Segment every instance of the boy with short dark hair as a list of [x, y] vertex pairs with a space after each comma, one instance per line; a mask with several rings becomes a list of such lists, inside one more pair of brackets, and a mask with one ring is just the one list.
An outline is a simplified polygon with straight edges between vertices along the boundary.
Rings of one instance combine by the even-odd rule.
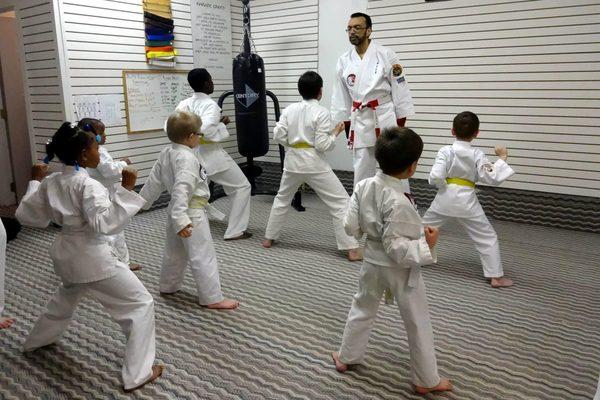
[[454, 119], [452, 133], [457, 139], [452, 145], [441, 147], [430, 172], [429, 183], [438, 186], [438, 193], [423, 218], [425, 224], [437, 227], [443, 226], [448, 220], [455, 219], [463, 226], [479, 253], [485, 277], [490, 280], [491, 286], [496, 288], [513, 286], [513, 282], [505, 277], [501, 263], [498, 239], [477, 198], [475, 187], [477, 182], [493, 185], [498, 185], [515, 173], [506, 162], [508, 155], [507, 148], [496, 145], [495, 152], [499, 158], [495, 163], [491, 163], [482, 151], [472, 147], [471, 142], [479, 135], [479, 118], [471, 111], [460, 112]]
[[146, 201], [144, 208], [148, 209], [165, 189], [170, 193], [171, 197], [167, 211], [168, 215], [165, 250], [163, 256], [160, 279], [160, 295], [173, 295], [180, 289], [185, 273], [185, 268], [189, 262], [196, 283], [200, 305], [213, 309], [236, 309], [240, 302], [224, 298], [221, 289], [216, 254], [205, 209], [210, 195], [205, 175], [192, 149], [197, 146], [200, 138], [201, 119], [192, 112], [176, 111], [168, 118], [166, 126], [167, 135], [173, 143], [161, 151], [140, 194]]
[[287, 215], [292, 198], [299, 186], [303, 183], [309, 184], [320, 198], [328, 207], [332, 215], [338, 250], [348, 251], [348, 260], [353, 261], [362, 259], [358, 242], [343, 231], [343, 217], [350, 197], [326, 160], [324, 152], [332, 150], [337, 135], [345, 129], [342, 122], [332, 130], [330, 114], [327, 109], [318, 104], [322, 94], [323, 79], [315, 71], [307, 71], [298, 79], [298, 90], [304, 100], [288, 106], [283, 112], [274, 129], [274, 142], [287, 147], [280, 187], [274, 200], [265, 234], [264, 247], [269, 248], [279, 236]]
[[222, 116], [220, 107], [210, 96], [214, 91], [214, 84], [210, 74], [205, 68], [194, 68], [188, 74], [188, 82], [194, 91], [193, 96], [180, 102], [176, 109], [178, 111], [189, 111], [201, 118], [203, 126], [203, 135], [198, 146], [193, 150], [200, 163], [205, 169], [209, 180], [222, 186], [225, 194], [231, 198], [231, 210], [229, 216], [228, 225], [224, 236], [224, 240], [234, 240], [251, 238], [252, 234], [246, 231], [249, 223], [251, 196], [251, 186], [248, 180], [238, 165], [224, 149], [220, 143], [230, 136], [226, 126], [230, 121], [227, 116]]
[[381, 168], [374, 177], [361, 180], [355, 187], [344, 221], [346, 232], [358, 239], [367, 234], [363, 264], [360, 274], [358, 293], [354, 297], [345, 327], [340, 351], [331, 354], [338, 372], [345, 372], [350, 365], [360, 363], [365, 353], [369, 337], [383, 293], [387, 290], [391, 291], [396, 300], [405, 325], [409, 346], [413, 384], [417, 393], [422, 394], [453, 389], [450, 380], [438, 376], [433, 336], [424, 283], [419, 267], [437, 262], [434, 248], [439, 234], [436, 228], [424, 227], [411, 195], [405, 192], [405, 180], [414, 175], [423, 147], [423, 142], [415, 132], [407, 128], [393, 128], [384, 130], [377, 140], [375, 146], [375, 156]]

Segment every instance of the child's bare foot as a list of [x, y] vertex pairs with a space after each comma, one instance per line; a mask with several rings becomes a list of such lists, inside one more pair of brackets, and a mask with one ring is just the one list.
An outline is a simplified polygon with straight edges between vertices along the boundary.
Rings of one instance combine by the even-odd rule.
[[341, 362], [339, 358], [339, 354], [337, 352], [333, 352], [331, 355], [335, 365], [336, 370], [341, 373], [343, 373], [347, 371], [348, 367], [348, 365]]
[[134, 263], [130, 263], [129, 265], [129, 269], [132, 271], [138, 271], [142, 269], [142, 266], [140, 264]]
[[15, 321], [15, 319], [11, 318], [4, 317], [0, 317], [0, 329], [6, 329], [13, 325], [13, 324]]
[[439, 383], [435, 387], [429, 388], [419, 386], [415, 385], [415, 389], [416, 393], [423, 395], [433, 392], [450, 391], [454, 388], [453, 387], [452, 384], [450, 380], [446, 378], [441, 378]]
[[230, 299], [225, 299], [219, 302], [207, 305], [204, 307], [211, 309], [218, 309], [231, 310], [237, 308], [239, 305], [239, 301]]
[[262, 246], [265, 248], [269, 248], [273, 246], [275, 242], [275, 240], [271, 239], [264, 239], [262, 243]]
[[361, 249], [359, 248], [355, 248], [357, 249], [349, 249], [348, 252], [348, 260], [351, 261], [359, 261], [363, 259], [363, 255]]
[[503, 277], [498, 277], [500, 278], [491, 278], [491, 286], [494, 288], [510, 287], [514, 284], [513, 281], [507, 278]]
[[141, 388], [147, 384], [152, 382], [156, 380], [157, 378], [161, 376], [164, 370], [164, 366], [162, 365], [154, 365], [152, 368], [152, 374], [150, 378], [141, 384], [133, 388], [129, 389], [124, 389], [124, 392], [129, 393], [133, 391]]

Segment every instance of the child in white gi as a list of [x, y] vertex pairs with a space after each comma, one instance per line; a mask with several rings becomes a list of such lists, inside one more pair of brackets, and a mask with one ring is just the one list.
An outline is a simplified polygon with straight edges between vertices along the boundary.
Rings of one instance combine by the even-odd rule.
[[226, 126], [230, 121], [228, 117], [221, 115], [221, 110], [218, 105], [209, 95], [214, 92], [214, 85], [211, 76], [205, 68], [195, 68], [188, 73], [188, 82], [195, 92], [193, 96], [180, 102], [175, 110], [182, 111], [188, 111], [196, 114], [202, 121], [202, 136], [199, 145], [194, 150], [201, 166], [205, 169], [209, 180], [221, 185], [227, 196], [231, 197], [231, 208], [227, 230], [224, 235], [225, 240], [248, 239], [253, 235], [246, 231], [249, 222], [250, 208], [251, 185], [237, 164], [223, 148], [220, 142], [230, 137]]
[[[88, 168], [88, 172], [89, 176], [101, 182], [108, 190], [111, 197], [120, 185], [122, 170], [132, 162], [126, 157], [115, 162], [104, 145], [106, 142], [105, 125], [100, 120], [92, 118], [84, 118], [78, 122], [78, 127], [86, 131], [94, 134], [99, 142], [100, 164], [95, 168]], [[124, 230], [113, 235], [107, 236], [110, 244], [120, 261], [126, 264], [133, 271], [137, 271], [142, 268], [140, 264], [130, 262], [129, 252], [126, 243]]]
[[31, 351], [57, 342], [66, 330], [79, 301], [88, 293], [94, 297], [120, 326], [127, 339], [125, 360], [122, 370], [122, 377], [125, 391], [131, 391], [141, 387], [159, 377], [164, 369], [161, 365], [153, 365], [155, 357], [155, 330], [153, 298], [132, 271], [113, 255], [105, 237], [121, 230], [145, 203], [144, 199], [132, 191], [136, 178], [136, 171], [124, 169], [122, 187], [118, 188], [111, 199], [107, 190], [101, 183], [89, 177], [86, 168], [94, 168], [101, 162], [96, 136], [65, 122], [47, 145], [47, 162], [56, 155], [64, 164], [61, 172], [54, 173], [44, 179], [47, 167], [39, 165], [34, 166], [28, 189], [16, 212], [16, 216], [23, 225], [42, 228], [53, 222], [62, 227], [50, 249], [55, 271], [62, 283], [48, 304], [46, 310], [36, 322], [24, 344], [24, 351]]
[[316, 72], [308, 71], [301, 76], [298, 82], [298, 89], [304, 100], [289, 106], [284, 110], [274, 129], [274, 141], [288, 148], [286, 154], [283, 172], [278, 193], [274, 200], [267, 226], [263, 246], [269, 248], [279, 236], [289, 210], [291, 200], [299, 186], [303, 183], [309, 184], [329, 209], [332, 216], [338, 249], [348, 251], [348, 259], [353, 261], [362, 259], [357, 240], [345, 233], [343, 226], [343, 217], [350, 197], [324, 157], [325, 152], [333, 149], [337, 135], [345, 129], [343, 123], [338, 124], [332, 131], [331, 120], [328, 110], [319, 104], [322, 94], [323, 79]]
[[430, 227], [423, 228], [421, 219], [410, 194], [406, 193], [404, 181], [413, 175], [423, 148], [421, 137], [408, 128], [385, 129], [376, 142], [375, 155], [381, 169], [374, 177], [365, 179], [356, 185], [344, 220], [346, 232], [357, 238], [367, 235], [363, 264], [360, 274], [358, 291], [355, 295], [347, 320], [339, 353], [332, 354], [336, 369], [340, 372], [345, 372], [350, 364], [361, 363], [367, 346], [370, 332], [384, 291], [390, 290], [396, 299], [406, 330], [410, 352], [412, 378], [416, 392], [423, 394], [435, 391], [452, 390], [450, 380], [439, 377], [424, 282], [420, 270], [421, 266], [437, 262], [434, 249], [438, 236], [438, 230]]
[[0, 220], [0, 329], [5, 329], [10, 327], [15, 321], [13, 318], [2, 317], [4, 309], [5, 301], [4, 285], [5, 281], [6, 254], [7, 234], [4, 225]]
[[221, 289], [216, 254], [211, 235], [206, 210], [210, 195], [205, 175], [192, 149], [199, 145], [201, 121], [196, 114], [184, 111], [177, 111], [168, 118], [166, 128], [168, 136], [172, 144], [161, 151], [140, 194], [146, 201], [144, 208], [149, 208], [162, 192], [167, 190], [171, 196], [167, 211], [166, 241], [160, 277], [160, 291], [162, 296], [176, 293], [181, 287], [186, 267], [189, 262], [196, 283], [200, 305], [213, 309], [233, 309], [240, 305], [238, 301], [224, 298]]
[[512, 286], [514, 282], [504, 277], [497, 235], [487, 218], [477, 198], [474, 185], [479, 182], [491, 185], [498, 185], [515, 173], [506, 162], [508, 155], [506, 148], [497, 146], [495, 152], [499, 158], [495, 163], [491, 163], [482, 151], [471, 146], [471, 142], [479, 135], [479, 119], [474, 113], [466, 111], [460, 113], [454, 118], [452, 133], [457, 139], [452, 145], [441, 147], [430, 172], [429, 183], [438, 186], [438, 193], [423, 218], [425, 225], [440, 227], [451, 219], [455, 219], [463, 226], [479, 253], [485, 276], [495, 288]]

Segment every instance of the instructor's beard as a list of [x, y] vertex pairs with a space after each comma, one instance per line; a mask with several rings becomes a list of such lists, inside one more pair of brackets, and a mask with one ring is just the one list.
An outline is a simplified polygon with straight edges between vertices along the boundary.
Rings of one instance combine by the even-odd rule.
[[355, 35], [351, 35], [349, 38], [350, 43], [354, 45], [355, 46], [360, 45], [365, 39], [366, 38], [361, 38]]

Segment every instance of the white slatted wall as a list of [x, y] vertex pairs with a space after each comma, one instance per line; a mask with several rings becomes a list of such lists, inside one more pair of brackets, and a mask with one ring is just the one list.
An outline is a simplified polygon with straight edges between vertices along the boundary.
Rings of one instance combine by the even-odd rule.
[[513, 1], [505, 0], [458, 0], [435, 2], [420, 0], [369, 0], [368, 11], [374, 22], [374, 38], [397, 52], [403, 62], [415, 101], [417, 114], [409, 123], [426, 141], [424, 156], [416, 177], [425, 178], [438, 148], [452, 141], [449, 131], [454, 114], [468, 109], [478, 114], [481, 120], [481, 136], [474, 143], [490, 154], [495, 143], [504, 144], [509, 148], [509, 161], [518, 173], [502, 186], [512, 188], [600, 197], [600, 11], [600, 0], [564, 0]]
[[[278, 97], [282, 109], [292, 103], [301, 100], [297, 90], [297, 81], [300, 75], [307, 70], [318, 70], [318, 41], [319, 19], [318, 6], [319, 0], [252, 0], [251, 4], [251, 29], [257, 52], [263, 59], [265, 63], [266, 79], [266, 87]], [[260, 160], [279, 162], [278, 146], [272, 143], [268, 154]], [[234, 49], [236, 43], [240, 44], [242, 37], [241, 23], [240, 28], [234, 29], [233, 35]], [[270, 137], [274, 125], [275, 119], [273, 108], [269, 99]], [[238, 9], [240, 13], [238, 17], [241, 22], [241, 9]]]
[[24, 58], [23, 65], [24, 69], [25, 89], [29, 118], [29, 128], [31, 132], [32, 144], [35, 150], [35, 159], [42, 160], [45, 155], [45, 144], [48, 139], [60, 125], [64, 118], [62, 91], [60, 79], [56, 36], [52, 0], [23, 2], [15, 7], [16, 15], [21, 31], [23, 44]]
[[[151, 68], [146, 64], [144, 49], [145, 43], [142, 4], [141, 0], [96, 0], [92, 2], [85, 0], [60, 0], [60, 5], [69, 83], [65, 97], [71, 99], [71, 95], [88, 94], [123, 94], [122, 71], [133, 69], [143, 70]], [[127, 135], [126, 125], [107, 128], [107, 148], [115, 158], [129, 157], [139, 171], [139, 184], [144, 182], [159, 152], [169, 142], [165, 134], [161, 131]], [[190, 8], [190, 0], [173, 0], [172, 5], [175, 28], [175, 41], [174, 45], [178, 52], [176, 70], [187, 70], [193, 68], [193, 61]], [[231, 89], [231, 82], [215, 80], [215, 100], [223, 91]], [[224, 145], [234, 156], [240, 157], [236, 154], [235, 129], [231, 127], [232, 138]], [[231, 0], [233, 17], [233, 8], [239, 8], [240, 2], [236, 0]], [[122, 114], [125, 118], [124, 97], [122, 103]], [[224, 107], [226, 113], [232, 115], [230, 108]], [[242, 23], [238, 17], [232, 24]]]

